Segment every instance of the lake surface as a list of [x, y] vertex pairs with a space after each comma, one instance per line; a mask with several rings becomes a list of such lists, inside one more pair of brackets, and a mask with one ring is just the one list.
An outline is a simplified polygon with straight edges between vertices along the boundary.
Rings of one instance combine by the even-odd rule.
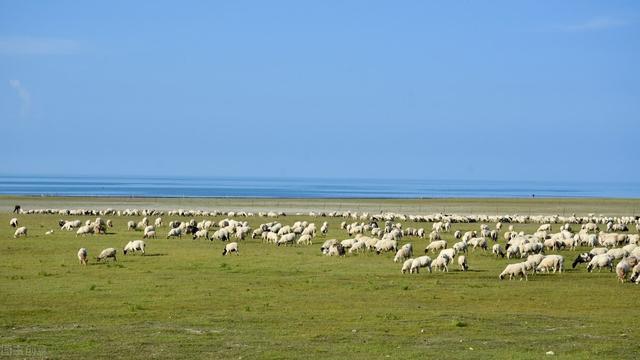
[[0, 175], [0, 194], [11, 195], [66, 196], [114, 196], [137, 197], [257, 197], [280, 198], [489, 198], [540, 197], [590, 198], [597, 197], [628, 198], [640, 198], [640, 183], [566, 182], [434, 180], [369, 179], [270, 178], [200, 177], [185, 178], [155, 177], [78, 177], [26, 176]]

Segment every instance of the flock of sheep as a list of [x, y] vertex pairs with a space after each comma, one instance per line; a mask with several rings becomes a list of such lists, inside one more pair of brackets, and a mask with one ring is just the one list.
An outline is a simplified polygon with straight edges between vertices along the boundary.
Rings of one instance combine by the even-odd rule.
[[[563, 248], [573, 250], [579, 246], [591, 247], [590, 251], [579, 254], [572, 264], [573, 268], [586, 262], [588, 271], [605, 268], [616, 272], [618, 279], [623, 282], [628, 278], [640, 285], [640, 220], [635, 217], [609, 217], [590, 214], [583, 217], [506, 215], [502, 216], [433, 214], [421, 216], [392, 213], [371, 214], [369, 213], [337, 212], [311, 212], [305, 215], [312, 217], [339, 217], [352, 220], [341, 222], [340, 227], [349, 237], [343, 240], [331, 239], [323, 241], [321, 252], [328, 256], [343, 256], [368, 251], [396, 253], [392, 261], [402, 263], [401, 273], [419, 273], [420, 269], [448, 271], [455, 260], [460, 271], [469, 270], [468, 251], [476, 249], [489, 250], [496, 256], [521, 260], [510, 264], [498, 275], [499, 279], [518, 278], [528, 280], [528, 274], [543, 272], [561, 273], [565, 267], [564, 256], [549, 253]], [[39, 209], [20, 212], [24, 214], [96, 215], [96, 220], [59, 220], [60, 230], [75, 231], [77, 237], [92, 234], [104, 234], [113, 224], [111, 220], [103, 220], [100, 216], [144, 216], [139, 222], [129, 221], [126, 228], [131, 231], [142, 231], [145, 239], [156, 238], [156, 230], [168, 226], [167, 238], [187, 236], [197, 239], [219, 240], [227, 242], [222, 254], [238, 253], [238, 242], [230, 239], [245, 240], [248, 236], [278, 246], [311, 245], [317, 236], [326, 237], [329, 225], [325, 220], [318, 230], [314, 222], [300, 221], [287, 225], [279, 221], [287, 215], [283, 212], [229, 212], [190, 210], [173, 210], [169, 211], [128, 209], [122, 210], [81, 210]], [[423, 256], [414, 257], [414, 246], [408, 242], [400, 245], [407, 236], [430, 239]], [[208, 219], [170, 222], [166, 225], [161, 218], [165, 216], [204, 217], [225, 215], [230, 217], [216, 222]], [[139, 252], [144, 255], [146, 244], [143, 239], [128, 242], [122, 253]], [[254, 229], [247, 222], [229, 218], [245, 218], [251, 216], [274, 218]], [[538, 230], [531, 234], [514, 231], [513, 224], [540, 223]], [[18, 218], [12, 218], [9, 223], [15, 230], [14, 237], [27, 236], [27, 227], [18, 225]], [[116, 261], [116, 248], [106, 248], [95, 258], [99, 261], [111, 258]], [[454, 229], [456, 223], [479, 223], [478, 229], [464, 232]], [[429, 233], [423, 228], [404, 227], [402, 221], [415, 223], [432, 222]], [[77, 254], [80, 263], [86, 265], [89, 253], [82, 247]], [[452, 232], [456, 242], [450, 245], [441, 235]], [[503, 224], [509, 224], [508, 230], [503, 232], [504, 248], [500, 241]], [[635, 226], [636, 234], [629, 234], [629, 226]], [[494, 223], [491, 227], [485, 223]]]

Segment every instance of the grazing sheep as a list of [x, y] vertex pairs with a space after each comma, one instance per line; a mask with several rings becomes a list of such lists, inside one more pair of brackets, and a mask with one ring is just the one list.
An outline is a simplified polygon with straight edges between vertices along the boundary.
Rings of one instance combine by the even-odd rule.
[[557, 270], [560, 273], [562, 273], [564, 261], [563, 257], [559, 255], [546, 255], [539, 264], [536, 269], [539, 272], [545, 272], [543, 271], [549, 272], [552, 268], [555, 274]]
[[328, 223], [326, 222], [324, 222], [323, 225], [322, 225], [320, 230], [323, 235], [323, 237], [324, 235], [325, 237], [328, 232]]
[[182, 232], [181, 228], [172, 228], [168, 233], [166, 238], [168, 239], [171, 237], [177, 237], [181, 238], [182, 236]]
[[14, 238], [16, 238], [22, 236], [26, 237], [27, 235], [27, 228], [23, 226], [18, 228], [17, 228], [15, 232], [14, 233]]
[[207, 229], [203, 229], [197, 231], [193, 234], [192, 239], [196, 239], [201, 238], [209, 239], [208, 232], [208, 230]]
[[601, 254], [599, 255], [595, 255], [591, 260], [587, 266], [587, 271], [590, 272], [596, 267], [597, 267], [599, 272], [604, 266], [609, 268], [612, 273], [613, 271], [613, 257], [607, 254]]
[[393, 261], [397, 263], [398, 261], [402, 261], [413, 256], [413, 251], [412, 244], [408, 243], [404, 245], [397, 251]]
[[458, 264], [461, 271], [467, 271], [468, 269], [468, 265], [466, 256], [462, 255], [461, 254], [458, 258]]
[[331, 246], [337, 243], [337, 240], [335, 239], [327, 239], [320, 248], [322, 253], [327, 254]]
[[619, 280], [623, 283], [626, 279], [627, 276], [638, 263], [638, 259], [632, 256], [623, 259], [617, 264], [616, 269], [616, 273]]
[[297, 241], [297, 244], [312, 245], [312, 236], [308, 234], [305, 234], [301, 236], [300, 237]]
[[397, 241], [395, 240], [384, 240], [384, 239], [376, 242], [374, 246], [376, 253], [379, 254], [382, 252], [395, 251], [397, 251]]
[[143, 240], [135, 240], [133, 241], [129, 241], [123, 250], [124, 255], [127, 255], [128, 252], [135, 252], [140, 251], [143, 255], [145, 254], [145, 250], [146, 244]]
[[[212, 237], [208, 238], [212, 241], [215, 239], [217, 239], [224, 242], [228, 241], [230, 236], [229, 232], [225, 227], [214, 232]], [[273, 233], [273, 239], [274, 239], [273, 243], [277, 243], [277, 234]]]
[[455, 249], [449, 248], [448, 248], [440, 251], [439, 256], [446, 255], [450, 260], [451, 261], [454, 259], [457, 253]]
[[155, 231], [155, 227], [153, 225], [149, 225], [144, 228], [143, 233], [144, 234], [148, 233], [150, 231]]
[[510, 264], [506, 266], [502, 273], [499, 276], [499, 280], [503, 280], [506, 275], [509, 275], [509, 280], [511, 280], [516, 276], [520, 275], [520, 280], [525, 279], [525, 281], [528, 281], [526, 270], [524, 262], [519, 263], [511, 264]]
[[488, 245], [487, 240], [483, 237], [474, 237], [468, 240], [469, 245], [471, 245], [473, 250], [474, 250], [478, 247], [479, 247], [485, 251], [488, 249]]
[[615, 260], [621, 259], [629, 255], [629, 253], [622, 248], [614, 248], [607, 251], [607, 254], [613, 257], [614, 261]]
[[79, 258], [79, 263], [86, 266], [88, 261], [88, 253], [86, 248], [80, 248], [77, 254], [78, 260]]
[[133, 221], [128, 221], [127, 225], [127, 229], [130, 230], [135, 230], [136, 228], [136, 223]]
[[439, 232], [437, 231], [432, 231], [429, 235], [429, 240], [432, 242], [436, 240], [441, 240], [441, 237]]
[[467, 253], [467, 250], [468, 246], [466, 242], [462, 241], [455, 243], [452, 247], [456, 252], [457, 253]]
[[344, 240], [343, 240], [339, 243], [346, 249], [348, 249], [352, 247], [357, 241], [356, 239], [346, 239]]
[[111, 228], [113, 227], [113, 223], [111, 219], [109, 219], [106, 221], [106, 225]]
[[588, 252], [594, 256], [598, 255], [605, 254], [608, 252], [608, 248], [604, 247], [599, 247], [601, 248], [594, 248]]
[[163, 222], [161, 217], [159, 217], [155, 219], [154, 223], [155, 227], [159, 228], [163, 226]]
[[344, 248], [341, 244], [334, 244], [330, 246], [328, 252], [327, 251], [327, 256], [344, 256], [346, 252]]
[[283, 235], [282, 235], [276, 244], [278, 246], [283, 245], [287, 246], [289, 244], [294, 244], [295, 239], [296, 235], [295, 233], [287, 233]]
[[361, 239], [357, 239], [355, 243], [353, 244], [349, 250], [350, 255], [351, 254], [356, 253], [363, 249], [367, 249], [369, 247], [367, 243], [367, 241]]
[[12, 218], [9, 223], [10, 226], [16, 228], [18, 225], [18, 219], [16, 218]]
[[436, 259], [432, 261], [431, 266], [435, 269], [439, 269], [444, 272], [448, 272], [448, 265], [451, 261], [452, 259], [448, 257], [449, 256], [442, 254], [444, 255], [439, 255]]
[[116, 250], [115, 248], [106, 248], [96, 257], [96, 261], [106, 260], [108, 258], [113, 258], [114, 261], [117, 261], [116, 256], [117, 251]]
[[500, 257], [504, 258], [506, 254], [499, 243], [497, 243], [493, 245], [492, 249], [492, 253], [497, 256], [502, 256]]
[[640, 284], [640, 263], [638, 263], [638, 264], [634, 266], [632, 270], [632, 274], [630, 280], [631, 282], [635, 282], [636, 284]]
[[462, 232], [458, 230], [454, 232], [454, 238], [456, 239], [460, 239], [462, 236]]
[[151, 231], [147, 232], [147, 233], [143, 235], [143, 238], [149, 239], [150, 238], [154, 238], [155, 240], [156, 236], [156, 232], [154, 231]]
[[519, 246], [518, 246], [513, 245], [506, 248], [506, 254], [508, 259], [512, 258], [510, 257], [515, 257], [519, 255]]
[[238, 243], [236, 242], [233, 242], [226, 244], [222, 254], [224, 256], [232, 252], [235, 252], [237, 256], [238, 255], [239, 255], [238, 247]]
[[446, 240], [438, 240], [432, 242], [426, 247], [424, 252], [425, 254], [431, 251], [435, 252], [437, 250], [444, 249], [447, 247], [447, 243]]
[[432, 269], [431, 265], [432, 261], [430, 257], [425, 255], [426, 256], [421, 256], [417, 258], [412, 261], [410, 269], [410, 273], [419, 273], [419, 269], [425, 267], [427, 267], [429, 272], [431, 273]]
[[542, 231], [546, 231], [551, 232], [552, 230], [551, 224], [547, 224], [549, 223], [540, 225], [537, 231], [539, 232]]
[[81, 226], [81, 222], [80, 220], [68, 221], [60, 220], [59, 225], [61, 226], [61, 230], [65, 230], [70, 231]]
[[542, 261], [545, 257], [544, 255], [540, 254], [534, 254], [528, 256], [526, 261], [524, 263], [527, 271], [531, 270], [534, 275], [537, 271], [538, 266]]
[[410, 271], [412, 263], [413, 263], [414, 259], [410, 258], [404, 261], [401, 269], [401, 273], [403, 274]]

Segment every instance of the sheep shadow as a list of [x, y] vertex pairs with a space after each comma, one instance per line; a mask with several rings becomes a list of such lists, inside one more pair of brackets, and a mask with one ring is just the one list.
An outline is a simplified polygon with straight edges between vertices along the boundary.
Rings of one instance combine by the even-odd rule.
[[169, 255], [166, 253], [146, 253], [140, 256], [149, 257], [166, 256]]

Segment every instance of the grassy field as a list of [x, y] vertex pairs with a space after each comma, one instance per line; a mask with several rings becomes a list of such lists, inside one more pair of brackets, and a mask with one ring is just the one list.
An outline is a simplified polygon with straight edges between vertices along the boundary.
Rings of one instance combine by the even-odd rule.
[[[250, 239], [240, 243], [240, 256], [222, 256], [223, 243], [188, 239], [148, 239], [147, 255], [122, 255], [122, 247], [130, 240], [141, 238], [141, 232], [126, 231], [126, 221], [141, 218], [111, 217], [115, 225], [107, 235], [82, 237], [57, 230], [59, 216], [21, 215], [19, 221], [30, 229], [28, 238], [13, 239], [9, 212], [0, 213], [0, 356], [30, 357], [65, 358], [160, 358], [181, 359], [204, 358], [368, 358], [468, 358], [539, 359], [552, 350], [557, 358], [636, 358], [640, 347], [636, 319], [640, 313], [637, 306], [639, 286], [618, 283], [611, 272], [587, 273], [584, 267], [559, 274], [530, 276], [529, 281], [499, 281], [497, 277], [506, 264], [515, 260], [497, 259], [480, 251], [469, 253], [470, 272], [400, 274], [400, 264], [392, 263], [393, 254], [364, 254], [335, 259], [321, 255], [319, 247], [324, 238], [317, 238], [311, 247], [278, 247]], [[328, 238], [347, 239], [346, 233], [338, 228], [341, 220], [289, 216], [278, 219], [288, 225], [299, 219], [313, 220], [319, 226], [324, 219], [330, 223]], [[106, 246], [119, 248], [117, 263], [97, 264], [93, 259]], [[93, 261], [86, 268], [77, 264], [76, 251], [86, 246]], [[420, 253], [428, 240], [408, 238]], [[453, 230], [478, 229], [478, 224], [453, 225]], [[579, 250], [561, 252], [569, 265]], [[247, 219], [253, 227], [269, 220], [255, 217]], [[516, 230], [535, 231], [536, 225], [516, 225]], [[621, 212], [627, 214], [638, 204], [631, 200]], [[404, 226], [431, 228], [429, 223], [408, 223]], [[483, 206], [500, 207], [502, 200]], [[44, 236], [47, 229], [55, 229], [54, 235]], [[615, 210], [615, 205], [603, 202], [603, 206]], [[571, 211], [572, 200], [562, 205]], [[182, 218], [164, 217], [165, 222]], [[87, 217], [66, 217], [85, 221]], [[499, 213], [512, 212], [498, 208]]]

